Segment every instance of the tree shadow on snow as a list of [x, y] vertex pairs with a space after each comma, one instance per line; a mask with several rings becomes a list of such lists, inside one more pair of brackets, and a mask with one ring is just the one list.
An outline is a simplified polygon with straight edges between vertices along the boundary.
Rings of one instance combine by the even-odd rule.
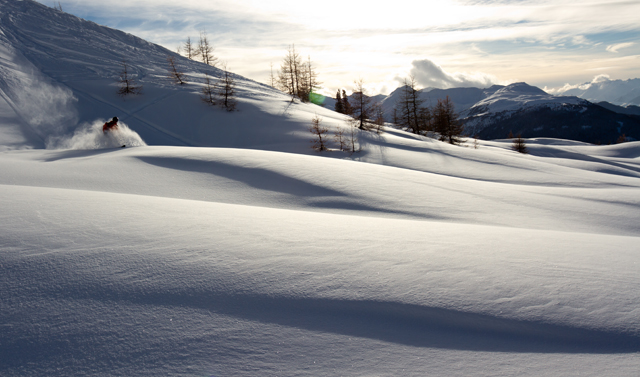
[[[97, 289], [50, 292], [62, 299], [70, 298], [79, 304], [92, 306], [97, 302], [121, 308], [147, 306], [146, 312], [152, 313], [157, 308], [175, 309], [183, 316], [190, 310], [203, 311], [259, 323], [291, 327], [308, 331], [369, 339], [408, 346], [477, 352], [591, 354], [619, 354], [640, 352], [640, 335], [616, 331], [607, 331], [510, 319], [446, 309], [384, 301], [273, 297], [258, 295], [237, 295], [198, 291], [145, 293], [117, 291], [105, 286]], [[22, 330], [9, 336], [0, 343], [0, 370], [28, 365], [64, 364], [68, 359], [83, 360], [93, 359], [97, 362], [111, 364], [113, 360], [96, 358], [96, 350], [106, 354], [114, 352], [109, 341], [119, 342], [131, 332], [138, 333], [146, 324], [131, 325], [115, 321], [107, 314], [89, 319], [99, 324], [89, 339], [82, 331], [75, 333], [72, 327], [51, 337], [41, 336], [36, 332]], [[212, 316], [209, 323], [197, 322], [190, 326], [188, 319], [180, 323], [184, 331], [197, 331], [199, 326], [216, 326], [216, 317]], [[136, 344], [134, 340], [127, 353], [131, 357], [143, 357], [144, 351], [136, 356]], [[59, 326], [55, 323], [38, 323], [39, 327]], [[108, 344], [96, 341], [95, 336]]]
[[197, 309], [257, 322], [281, 325], [306, 330], [372, 339], [409, 346], [485, 352], [548, 353], [579, 353], [604, 354], [640, 352], [640, 334], [601, 330], [513, 319], [441, 308], [385, 301], [314, 298], [278, 297], [259, 295], [230, 294], [207, 291], [161, 292], [157, 293], [125, 292], [102, 286], [92, 290], [56, 293], [77, 300], [91, 300], [163, 307], [173, 307]]
[[366, 204], [349, 194], [318, 184], [299, 179], [267, 169], [255, 167], [246, 167], [215, 161], [208, 161], [192, 159], [163, 157], [137, 156], [140, 160], [155, 166], [177, 170], [209, 174], [245, 184], [255, 189], [288, 195], [305, 200], [305, 206], [318, 209], [333, 209], [351, 211], [361, 211], [375, 213], [395, 214], [407, 217], [421, 219], [448, 219], [444, 216], [432, 214], [428, 215], [421, 213], [397, 209], [391, 210], [370, 204]]
[[155, 305], [178, 305], [210, 310], [214, 312], [266, 323], [272, 323], [314, 331], [335, 333], [343, 335], [374, 339], [411, 346], [487, 352], [561, 353], [627, 353], [640, 351], [640, 336], [636, 335], [510, 319], [452, 310], [391, 302], [306, 298], [290, 298], [255, 296], [234, 296], [218, 295], [214, 296], [168, 297], [161, 295], [141, 297], [135, 301]]

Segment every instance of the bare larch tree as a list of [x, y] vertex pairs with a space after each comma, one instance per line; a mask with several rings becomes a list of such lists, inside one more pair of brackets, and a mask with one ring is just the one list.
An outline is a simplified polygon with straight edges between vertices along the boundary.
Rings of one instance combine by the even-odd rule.
[[185, 78], [185, 74], [179, 70], [176, 66], [175, 62], [175, 58], [172, 54], [167, 56], [167, 61], [169, 65], [168, 74], [169, 77], [174, 83], [182, 85], [186, 83]]
[[134, 77], [130, 72], [129, 64], [124, 59], [120, 64], [122, 68], [119, 77], [118, 81], [119, 85], [119, 89], [117, 93], [122, 96], [125, 96], [131, 94], [140, 94], [143, 86], [136, 84]]
[[204, 85], [202, 89], [202, 94], [201, 98], [203, 102], [207, 103], [209, 105], [214, 105], [216, 104], [215, 97], [215, 93], [214, 86], [210, 77], [206, 72], [205, 74]]
[[370, 97], [366, 95], [363, 80], [359, 79], [354, 82], [354, 90], [349, 101], [352, 112], [351, 111], [352, 123], [361, 130], [370, 130], [376, 126], [374, 122], [376, 115], [376, 109], [377, 105]]
[[451, 144], [458, 144], [461, 142], [460, 137], [464, 130], [462, 123], [458, 120], [458, 116], [455, 112], [453, 103], [447, 95], [445, 99], [439, 99], [437, 104], [433, 110], [433, 128], [440, 136], [440, 140], [449, 142]]
[[193, 59], [196, 54], [196, 49], [192, 43], [190, 37], [187, 37], [187, 39], [184, 44], [183, 47], [185, 53], [187, 58], [189, 59]]
[[222, 74], [220, 78], [216, 84], [216, 93], [220, 101], [220, 106], [231, 112], [235, 110], [237, 102], [235, 98], [235, 81], [232, 74], [227, 69], [227, 64], [223, 62], [221, 69], [223, 70]]
[[315, 115], [312, 119], [312, 123], [310, 127], [309, 126], [309, 131], [315, 136], [311, 141], [311, 148], [319, 152], [326, 151], [328, 150], [326, 144], [327, 140], [325, 135], [329, 130], [325, 127], [321, 126], [322, 119]]
[[203, 63], [215, 67], [219, 59], [213, 55], [214, 48], [209, 41], [207, 34], [204, 29], [200, 34], [198, 49], [198, 53]]
[[405, 79], [400, 98], [395, 107], [395, 121], [397, 126], [406, 129], [415, 134], [425, 134], [430, 128], [431, 115], [428, 107], [423, 106], [423, 102], [419, 96], [419, 92], [416, 88], [415, 78], [411, 75], [408, 80]]
[[292, 101], [297, 98], [304, 102], [310, 101], [310, 96], [314, 89], [319, 86], [318, 76], [312, 64], [309, 56], [307, 62], [303, 62], [299, 54], [295, 49], [295, 45], [290, 45], [278, 72], [277, 83], [277, 88], [291, 96]]

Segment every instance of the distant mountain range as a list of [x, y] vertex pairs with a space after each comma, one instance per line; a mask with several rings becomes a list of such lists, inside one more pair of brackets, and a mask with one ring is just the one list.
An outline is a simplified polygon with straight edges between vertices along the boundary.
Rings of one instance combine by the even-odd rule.
[[616, 112], [618, 108], [606, 108], [575, 96], [557, 96], [551, 95], [538, 88], [522, 83], [515, 83], [499, 89], [461, 113], [466, 131], [469, 135], [476, 135], [484, 139], [504, 138], [510, 133], [528, 138], [537, 137], [548, 137], [569, 139], [593, 143], [615, 143], [622, 135], [635, 139], [640, 138], [640, 118], [633, 115]]
[[596, 77], [593, 82], [586, 83], [577, 86], [559, 90], [557, 94], [575, 96], [594, 102], [598, 102], [605, 101], [617, 105], [625, 107], [631, 105], [640, 106], [640, 79], [616, 80], [611, 80], [604, 76]]
[[[484, 89], [478, 88], [457, 88], [445, 89], [427, 88], [420, 91], [420, 97], [428, 107], [435, 105], [438, 99], [449, 97], [465, 126], [465, 132], [469, 135], [476, 135], [483, 139], [494, 139], [505, 138], [510, 133], [528, 138], [537, 137], [548, 137], [569, 139], [599, 144], [615, 143], [623, 135], [629, 140], [640, 140], [640, 107], [633, 105], [622, 106], [602, 101], [594, 103], [581, 97], [585, 93], [598, 93], [606, 98], [605, 91], [610, 86], [600, 85], [597, 90], [584, 87], [585, 92], [580, 95], [552, 95], [539, 88], [523, 83], [515, 83], [506, 86], [496, 85]], [[387, 96], [376, 96], [372, 98], [381, 103], [388, 121], [392, 121], [393, 110], [402, 94], [402, 86]], [[332, 107], [335, 101], [328, 100], [324, 106]], [[613, 85], [619, 85], [619, 82], [609, 81]], [[624, 82], [634, 84], [634, 80]]]

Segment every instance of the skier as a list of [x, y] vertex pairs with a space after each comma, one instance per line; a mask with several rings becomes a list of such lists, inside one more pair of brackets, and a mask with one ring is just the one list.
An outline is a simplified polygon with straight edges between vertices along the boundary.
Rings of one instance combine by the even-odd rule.
[[111, 121], [106, 122], [103, 126], [103, 132], [106, 136], [107, 131], [111, 131], [119, 129], [118, 128], [118, 123], [117, 125], [118, 119], [117, 117], [113, 117]]

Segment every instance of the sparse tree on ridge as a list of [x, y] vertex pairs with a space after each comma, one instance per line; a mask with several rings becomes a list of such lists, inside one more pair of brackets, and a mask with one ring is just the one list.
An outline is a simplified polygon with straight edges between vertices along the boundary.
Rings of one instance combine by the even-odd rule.
[[321, 126], [322, 119], [315, 115], [310, 126], [309, 131], [314, 135], [314, 139], [311, 140], [312, 145], [312, 149], [313, 149], [319, 152], [326, 151], [328, 150], [326, 146], [326, 136], [324, 136], [329, 130], [325, 127]]
[[215, 67], [219, 59], [213, 55], [214, 48], [209, 42], [207, 34], [205, 30], [200, 32], [200, 37], [198, 47], [198, 54], [201, 58], [203, 63]]
[[345, 133], [344, 129], [339, 127], [334, 132], [334, 140], [338, 145], [340, 150], [343, 151], [349, 151], [348, 141], [345, 135]]
[[444, 99], [439, 99], [438, 102], [433, 111], [433, 119], [434, 131], [438, 132], [440, 136], [440, 141], [446, 141], [452, 144], [458, 144], [461, 142], [460, 138], [464, 129], [455, 112], [453, 103], [448, 96]]
[[[349, 126], [347, 135], [347, 141], [350, 146], [349, 148], [350, 148], [349, 152], [352, 153], [358, 152], [360, 149], [358, 134], [359, 134], [359, 130], [357, 127], [353, 126]], [[358, 145], [358, 147], [355, 146]]]
[[130, 72], [129, 66], [125, 59], [121, 63], [122, 69], [119, 76], [118, 82], [120, 87], [117, 93], [122, 96], [125, 96], [131, 94], [140, 94], [142, 90], [142, 86], [137, 84], [133, 76]]
[[196, 47], [195, 49], [190, 39], [190, 37], [187, 37], [187, 39], [184, 44], [183, 47], [187, 58], [189, 59], [193, 59], [194, 55], [196, 55]]
[[292, 102], [295, 98], [299, 98], [300, 90], [301, 86], [305, 83], [301, 80], [302, 64], [299, 55], [295, 49], [295, 45], [290, 45], [281, 65], [281, 67], [278, 73], [278, 83], [279, 89], [291, 96]]
[[295, 45], [290, 45], [278, 72], [277, 83], [278, 89], [290, 95], [292, 101], [297, 98], [304, 102], [309, 102], [311, 93], [320, 84], [317, 79], [317, 74], [314, 69], [309, 56], [307, 63], [302, 61], [299, 54], [295, 49]]
[[274, 75], [273, 68], [273, 64], [271, 61], [270, 65], [270, 69], [269, 84], [271, 87], [276, 88], [277, 84], [277, 81]]
[[212, 106], [216, 104], [215, 98], [215, 94], [214, 85], [212, 84], [210, 76], [206, 73], [205, 74], [204, 85], [201, 91], [202, 91], [202, 95], [201, 97], [202, 101]]
[[318, 80], [317, 75], [311, 61], [310, 56], [308, 56], [307, 64], [306, 62], [305, 67], [306, 71], [303, 76], [306, 80], [306, 85], [303, 86], [303, 91], [301, 95], [311, 101], [311, 96], [314, 92], [314, 90], [318, 88], [321, 83]]
[[383, 130], [383, 127], [385, 122], [384, 115], [384, 111], [380, 103], [375, 103], [372, 111], [374, 115], [373, 124], [373, 128], [377, 134], [381, 134]]
[[182, 85], [186, 83], [184, 73], [178, 70], [175, 64], [175, 60], [174, 56], [168, 54], [167, 59], [169, 66], [169, 70], [168, 75], [169, 77], [174, 83]]
[[423, 106], [423, 102], [419, 97], [419, 93], [416, 87], [415, 78], [411, 75], [408, 81], [405, 79], [400, 98], [394, 109], [395, 119], [395, 123], [400, 127], [406, 129], [415, 134], [424, 134], [429, 130], [430, 126], [431, 115], [428, 107]]
[[296, 96], [296, 77], [295, 70], [296, 60], [300, 61], [299, 60], [299, 56], [296, 55], [295, 50], [293, 46], [289, 46], [287, 53], [284, 58], [279, 71], [278, 72], [278, 88], [282, 91], [290, 95], [292, 100], [293, 101]]
[[222, 75], [216, 84], [216, 93], [220, 100], [220, 105], [228, 111], [230, 112], [235, 110], [236, 106], [235, 91], [235, 81], [231, 73], [227, 69], [227, 64], [223, 62], [222, 67], [223, 72]]
[[355, 81], [354, 91], [349, 102], [352, 109], [351, 117], [353, 118], [353, 123], [361, 130], [370, 130], [375, 127], [374, 119], [376, 115], [375, 113], [376, 105], [370, 97], [365, 94], [364, 83], [362, 79]]

